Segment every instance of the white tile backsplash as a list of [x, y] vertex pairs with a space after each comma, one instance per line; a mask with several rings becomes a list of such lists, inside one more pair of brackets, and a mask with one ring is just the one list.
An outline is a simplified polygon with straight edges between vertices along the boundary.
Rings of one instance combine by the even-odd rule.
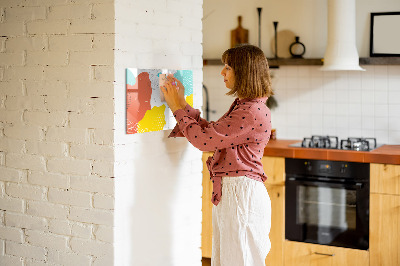
[[[273, 87], [278, 104], [278, 108], [272, 110], [272, 119], [273, 127], [277, 129], [277, 137], [283, 139], [299, 139], [312, 135], [337, 135], [340, 139], [350, 137], [376, 137], [378, 142], [384, 144], [400, 144], [400, 66], [382, 65], [364, 65], [365, 71], [342, 71], [334, 72], [320, 71], [318, 66], [282, 66], [278, 69], [272, 69], [273, 79]], [[219, 76], [219, 70], [215, 74], [208, 70], [206, 65], [204, 73], [204, 82], [211, 90], [210, 109], [216, 108], [212, 106], [229, 106], [233, 99], [225, 96], [214, 99], [212, 90], [225, 90]], [[217, 119], [224, 113], [220, 111], [213, 115], [213, 120]]]

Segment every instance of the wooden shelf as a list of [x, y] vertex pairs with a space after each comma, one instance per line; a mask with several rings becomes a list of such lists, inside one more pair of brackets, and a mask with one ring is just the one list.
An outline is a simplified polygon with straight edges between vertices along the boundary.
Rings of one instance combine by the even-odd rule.
[[400, 57], [368, 57], [366, 58], [360, 58], [360, 65], [400, 65]]
[[[268, 58], [268, 62], [270, 67], [272, 68], [274, 67], [278, 67], [282, 65], [322, 65], [322, 59], [320, 58], [277, 58], [279, 59], [272, 58]], [[220, 59], [205, 59], [204, 58], [203, 63], [204, 66], [209, 65], [222, 65], [222, 63]]]
[[[323, 65], [323, 58], [279, 58], [277, 59], [273, 58], [269, 58], [268, 60], [270, 68], [276, 68], [280, 66], [307, 65]], [[368, 57], [359, 59], [360, 65], [400, 65], [400, 57]], [[222, 65], [221, 59], [203, 59], [203, 66], [210, 65], [208, 66], [215, 65]]]

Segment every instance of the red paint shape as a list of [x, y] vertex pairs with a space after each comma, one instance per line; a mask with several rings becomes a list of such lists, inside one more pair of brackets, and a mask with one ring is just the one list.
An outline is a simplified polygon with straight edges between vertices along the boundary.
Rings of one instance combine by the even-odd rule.
[[127, 93], [127, 133], [130, 134], [137, 133], [137, 125], [140, 120], [142, 120], [147, 110], [151, 110], [151, 103], [150, 105], [151, 97], [152, 93], [151, 82], [149, 78], [149, 73], [145, 72], [141, 72], [136, 78], [136, 82], [133, 86], [128, 84], [126, 85]]

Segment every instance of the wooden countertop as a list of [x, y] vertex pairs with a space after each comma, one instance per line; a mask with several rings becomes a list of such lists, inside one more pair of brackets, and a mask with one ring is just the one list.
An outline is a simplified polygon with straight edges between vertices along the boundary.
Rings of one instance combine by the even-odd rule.
[[400, 145], [384, 145], [368, 152], [364, 151], [340, 150], [323, 149], [313, 148], [290, 147], [289, 145], [302, 141], [300, 140], [270, 140], [264, 151], [264, 156], [270, 156], [292, 158], [311, 159], [322, 160], [345, 161], [358, 162], [392, 164], [400, 164]]

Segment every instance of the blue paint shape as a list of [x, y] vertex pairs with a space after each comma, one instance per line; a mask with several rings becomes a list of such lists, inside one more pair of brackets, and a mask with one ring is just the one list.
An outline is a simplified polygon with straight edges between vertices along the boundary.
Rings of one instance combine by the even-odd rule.
[[189, 96], [189, 95], [193, 94], [193, 72], [190, 70], [177, 70], [173, 77], [175, 77], [182, 83], [185, 88], [185, 96]]
[[126, 83], [132, 86], [136, 83], [136, 78], [132, 72], [127, 68], [126, 71]]

